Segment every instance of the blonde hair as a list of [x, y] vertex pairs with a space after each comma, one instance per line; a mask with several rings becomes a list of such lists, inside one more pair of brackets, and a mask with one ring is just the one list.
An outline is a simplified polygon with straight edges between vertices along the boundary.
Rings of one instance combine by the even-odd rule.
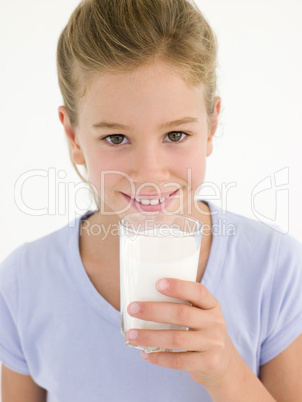
[[[59, 84], [65, 106], [68, 112], [71, 125], [76, 127], [78, 123], [77, 109], [79, 100], [85, 93], [87, 82], [90, 76], [95, 73], [125, 72], [153, 62], [159, 59], [167, 63], [190, 84], [196, 86], [202, 83], [205, 89], [205, 94], [208, 117], [212, 114], [215, 108], [217, 43], [215, 35], [208, 23], [194, 2], [189, 0], [83, 0], [73, 12], [59, 39], [57, 49], [57, 67]], [[76, 165], [72, 162], [79, 175], [85, 182]]]

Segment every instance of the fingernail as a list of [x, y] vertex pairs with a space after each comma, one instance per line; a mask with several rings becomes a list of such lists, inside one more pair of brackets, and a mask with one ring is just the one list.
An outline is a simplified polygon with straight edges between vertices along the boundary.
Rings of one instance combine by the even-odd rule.
[[158, 289], [158, 290], [162, 290], [163, 291], [167, 289], [168, 289], [168, 287], [169, 285], [167, 280], [166, 279], [162, 279], [158, 281], [156, 285]]
[[137, 334], [138, 334], [137, 330], [129, 330], [128, 332], [127, 330], [126, 336], [128, 340], [135, 340], [137, 338]]
[[142, 351], [141, 355], [145, 360], [148, 359], [149, 356], [148, 353], [147, 353], [143, 351]]
[[130, 313], [133, 314], [137, 314], [139, 310], [139, 306], [138, 304], [134, 302], [135, 303], [131, 303], [128, 307]]

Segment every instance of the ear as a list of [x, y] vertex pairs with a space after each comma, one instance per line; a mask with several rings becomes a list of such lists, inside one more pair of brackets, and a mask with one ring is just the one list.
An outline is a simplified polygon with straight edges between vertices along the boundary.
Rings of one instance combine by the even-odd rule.
[[218, 118], [220, 113], [221, 107], [221, 98], [216, 96], [214, 110], [211, 116], [209, 116], [209, 126], [207, 143], [206, 150], [206, 157], [210, 156], [213, 150], [213, 138], [217, 129], [218, 123]]
[[71, 125], [68, 113], [66, 107], [62, 106], [61, 105], [58, 109], [59, 118], [63, 126], [72, 151], [72, 158], [75, 163], [79, 165], [81, 165], [85, 164], [85, 159], [76, 134], [73, 126]]

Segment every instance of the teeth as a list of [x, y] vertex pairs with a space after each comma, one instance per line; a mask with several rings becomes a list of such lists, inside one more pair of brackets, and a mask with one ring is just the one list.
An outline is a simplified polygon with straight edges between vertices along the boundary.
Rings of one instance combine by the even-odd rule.
[[146, 199], [141, 199], [132, 197], [130, 198], [134, 199], [138, 202], [139, 202], [143, 205], [158, 205], [159, 203], [163, 203], [165, 200], [169, 198], [169, 196], [167, 196], [160, 199], [154, 199], [150, 200]]
[[150, 200], [144, 199], [140, 200], [140, 201], [142, 205], [149, 205], [150, 204]]
[[159, 200], [157, 199], [152, 199], [154, 200], [150, 200], [150, 205], [158, 205], [159, 204]]

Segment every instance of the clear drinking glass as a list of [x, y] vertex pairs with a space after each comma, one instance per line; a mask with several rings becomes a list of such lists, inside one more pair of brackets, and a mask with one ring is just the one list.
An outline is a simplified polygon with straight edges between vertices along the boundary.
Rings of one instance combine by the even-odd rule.
[[[196, 281], [203, 225], [198, 220], [182, 215], [167, 215], [161, 212], [156, 214], [150, 214], [132, 213], [122, 218], [119, 223], [120, 235], [120, 285], [121, 329], [123, 336], [130, 329], [188, 329], [180, 326], [164, 323], [159, 323], [141, 320], [130, 316], [127, 312], [127, 306], [134, 301], [171, 301], [179, 303], [186, 303], [180, 300], [168, 297], [158, 292], [155, 286], [156, 281], [161, 278], [176, 278], [184, 280]], [[142, 349], [149, 353], [164, 350], [156, 347], [146, 347], [130, 344], [125, 337], [125, 345]]]

